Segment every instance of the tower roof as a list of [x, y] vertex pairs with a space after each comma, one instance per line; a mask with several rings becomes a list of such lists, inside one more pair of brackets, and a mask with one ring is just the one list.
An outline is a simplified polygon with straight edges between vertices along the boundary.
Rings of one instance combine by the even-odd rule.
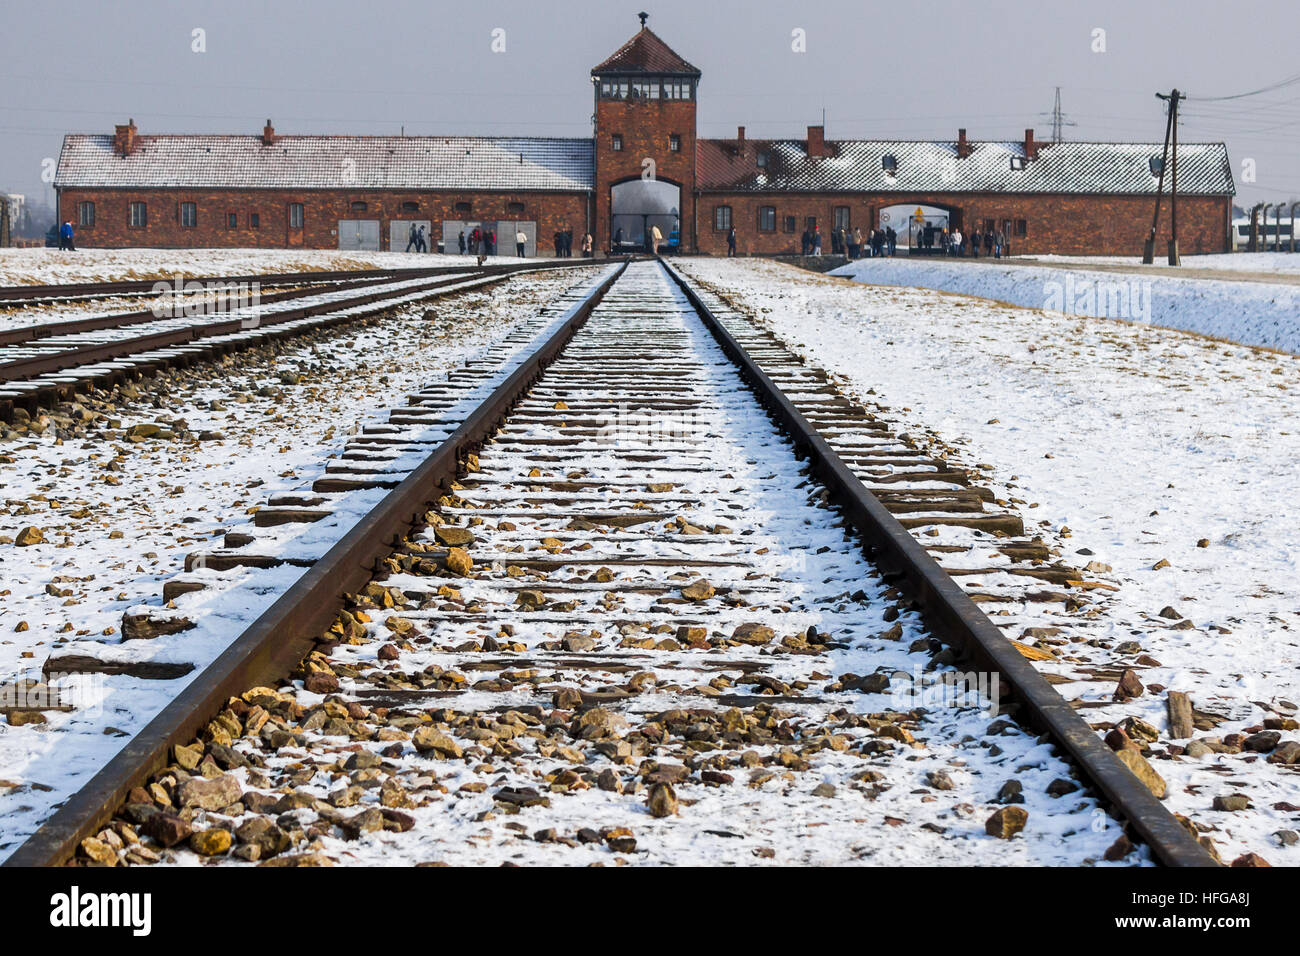
[[702, 73], [676, 53], [648, 27], [643, 26], [640, 31], [608, 58], [592, 69], [592, 75], [623, 74], [685, 75], [698, 78]]

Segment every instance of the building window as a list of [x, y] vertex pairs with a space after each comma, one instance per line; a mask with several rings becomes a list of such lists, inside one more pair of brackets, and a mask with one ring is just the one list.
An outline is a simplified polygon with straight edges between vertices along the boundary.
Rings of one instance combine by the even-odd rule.
[[365, 201], [353, 201], [350, 205], [351, 212], [360, 214], [361, 213], [367, 213], [368, 206]]
[[776, 208], [773, 206], [763, 206], [759, 208], [758, 227], [761, 231], [776, 231]]
[[627, 79], [607, 79], [601, 81], [600, 90], [600, 96], [605, 99], [614, 99], [619, 100], [628, 98], [629, 85]]
[[525, 204], [521, 202], [509, 202], [507, 205], [507, 214], [514, 218], [522, 217], [525, 213]]
[[756, 154], [756, 165], [760, 168], [766, 168], [768, 164], [768, 155], [766, 151], [761, 151]]
[[813, 216], [805, 217], [805, 227], [810, 233], [817, 228], [817, 217]]
[[419, 208], [419, 203], [415, 201], [404, 201], [401, 205], [402, 212], [409, 213], [418, 212]]
[[182, 202], [180, 205], [180, 223], [182, 227], [191, 228], [197, 226], [197, 207], [195, 202]]
[[648, 99], [659, 99], [660, 87], [658, 81], [634, 81], [631, 85], [630, 91], [633, 98]]
[[714, 215], [714, 228], [717, 230], [730, 230], [732, 223], [732, 208], [727, 205], [715, 206]]
[[788, 215], [784, 217], [784, 232], [792, 234], [797, 230], [797, 217], [792, 215]]
[[300, 229], [304, 227], [305, 214], [304, 205], [300, 203], [290, 203], [288, 208], [289, 222], [289, 228]]
[[78, 220], [80, 227], [89, 228], [94, 226], [95, 218], [95, 207], [93, 202], [87, 201], [83, 201], [78, 204]]
[[1024, 219], [1016, 219], [1014, 226], [1014, 235], [1018, 237], [1025, 237], [1027, 234], [1027, 221]]
[[465, 219], [469, 217], [472, 213], [472, 205], [468, 202], [457, 202], [453, 207], [458, 218]]
[[883, 171], [891, 175], [896, 174], [898, 166], [898, 161], [895, 155], [891, 154], [887, 154], [882, 157], [882, 167]]
[[669, 149], [673, 152], [681, 152], [681, 137], [677, 134], [670, 134], [669, 141]]
[[238, 222], [238, 217], [236, 212], [227, 212], [227, 225], [228, 229], [233, 229], [237, 228]]
[[683, 100], [688, 100], [692, 98], [692, 82], [684, 80], [668, 80], [663, 83], [663, 96], [666, 99]]
[[611, 141], [611, 147], [612, 151], [622, 151], [623, 147], [623, 139], [621, 134], [612, 134]]
[[248, 220], [250, 228], [260, 228], [260, 214], [256, 212], [253, 212], [249, 214]]
[[1010, 169], [1013, 171], [1021, 171], [1027, 168], [1027, 157], [1017, 156], [1012, 156], [1010, 159]]
[[836, 206], [834, 209], [834, 215], [833, 220], [835, 229], [843, 229], [847, 230], [851, 228], [851, 218], [850, 207], [846, 206]]
[[147, 207], [145, 202], [131, 202], [129, 208], [129, 223], [131, 227], [143, 228], [147, 226]]

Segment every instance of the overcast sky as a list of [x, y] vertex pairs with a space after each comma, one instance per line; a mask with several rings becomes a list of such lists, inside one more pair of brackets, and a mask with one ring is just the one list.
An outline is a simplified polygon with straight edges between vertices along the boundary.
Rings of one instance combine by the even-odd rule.
[[[699, 94], [699, 133], [730, 137], [743, 124], [751, 137], [796, 137], [826, 114], [827, 138], [955, 138], [959, 125], [974, 139], [1019, 138], [1027, 126], [1048, 138], [1054, 88], [1061, 85], [1068, 140], [1162, 140], [1165, 120], [1154, 92], [1177, 86], [1195, 97], [1222, 97], [1258, 89], [1297, 74], [1300, 4], [1293, 0], [915, 0], [782, 0], [654, 0], [586, 2], [471, 0], [455, 3], [408, 0], [168, 0], [11, 2], [0, 25], [0, 189], [51, 196], [41, 177], [42, 160], [57, 157], [64, 132], [106, 132], [132, 116], [142, 132], [258, 132], [268, 116], [281, 133], [424, 133], [588, 136], [593, 102], [588, 70], [637, 31], [636, 12], [648, 9], [651, 28], [704, 73]], [[1187, 102], [1181, 139], [1227, 141], [1240, 204], [1300, 197], [1300, 83], [1239, 100]], [[806, 53], [792, 50], [794, 30], [805, 31]], [[497, 28], [504, 30], [505, 52], [491, 52]], [[1254, 160], [1257, 182], [1244, 181], [1245, 161]], [[196, 28], [204, 31], [205, 52], [194, 52]]]

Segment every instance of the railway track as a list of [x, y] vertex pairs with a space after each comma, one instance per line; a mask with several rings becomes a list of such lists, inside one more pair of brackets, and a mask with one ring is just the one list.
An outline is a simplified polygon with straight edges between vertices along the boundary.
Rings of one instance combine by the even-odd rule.
[[[464, 267], [440, 266], [420, 268], [315, 271], [218, 276], [191, 276], [187, 279], [207, 286], [211, 284], [232, 285], [258, 283], [265, 287], [277, 287], [370, 281], [394, 281], [443, 275], [464, 271]], [[99, 299], [155, 295], [157, 283], [167, 279], [155, 279], [33, 285], [0, 286], [0, 309], [95, 300]]]
[[[568, 261], [562, 264], [497, 265], [464, 270], [415, 270], [423, 275], [393, 281], [386, 277], [345, 273], [329, 281], [312, 280], [300, 288], [271, 293], [254, 303], [216, 301], [217, 311], [163, 318], [147, 310], [25, 326], [0, 332], [0, 419], [11, 422], [16, 407], [30, 413], [65, 399], [80, 388], [108, 384], [177, 365], [183, 365], [355, 319], [403, 303], [461, 292], [499, 282], [522, 271], [571, 267]], [[316, 273], [294, 274], [300, 282]]]
[[157, 604], [132, 609], [123, 625], [135, 639], [104, 646], [79, 666], [68, 649], [46, 669], [131, 673], [132, 661], [179, 668], [134, 676], [181, 680], [187, 645], [203, 644], [218, 606], [230, 607], [272, 569], [297, 564], [305, 570], [7, 862], [11, 865], [56, 864], [71, 858], [142, 864], [194, 853], [219, 861], [595, 862], [613, 857], [656, 862], [724, 861], [1005, 863], [1060, 855], [1069, 862], [1126, 856], [1119, 826], [1094, 826], [1102, 806], [1143, 849], [1135, 858], [1182, 866], [1210, 864], [1208, 853], [1053, 690], [906, 527], [999, 529], [1005, 551], [1030, 545], [963, 475], [945, 473], [884, 433], [862, 440], [864, 416], [772, 340], [656, 262], [638, 262], [608, 273], [555, 314], [520, 332], [493, 362], [424, 392], [354, 439], [325, 478], [258, 511], [258, 531], [194, 556]]

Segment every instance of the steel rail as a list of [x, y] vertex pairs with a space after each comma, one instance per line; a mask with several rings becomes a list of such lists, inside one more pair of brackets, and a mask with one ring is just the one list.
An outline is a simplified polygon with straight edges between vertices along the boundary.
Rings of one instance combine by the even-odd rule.
[[848, 467], [815, 428], [715, 316], [688, 281], [676, 269], [662, 263], [728, 357], [739, 366], [748, 384], [811, 467], [848, 520], [864, 539], [866, 555], [883, 570], [902, 575], [894, 584], [918, 605], [924, 621], [933, 632], [961, 649], [979, 666], [995, 670], [1021, 708], [1017, 718], [1050, 735], [1163, 865], [1182, 867], [1216, 866], [1209, 854], [1023, 656], [971, 598]]
[[344, 593], [357, 591], [372, 577], [376, 563], [389, 554], [457, 475], [461, 458], [490, 438], [515, 404], [559, 354], [626, 268], [624, 264], [572, 309], [563, 324], [498, 387], [428, 457], [367, 514], [219, 656], [205, 668], [115, 756], [3, 862], [3, 867], [58, 866], [72, 858], [82, 840], [94, 833], [111, 818], [131, 790], [168, 763], [172, 746], [187, 743], [233, 697], [254, 686], [280, 680], [302, 661], [344, 607]]

